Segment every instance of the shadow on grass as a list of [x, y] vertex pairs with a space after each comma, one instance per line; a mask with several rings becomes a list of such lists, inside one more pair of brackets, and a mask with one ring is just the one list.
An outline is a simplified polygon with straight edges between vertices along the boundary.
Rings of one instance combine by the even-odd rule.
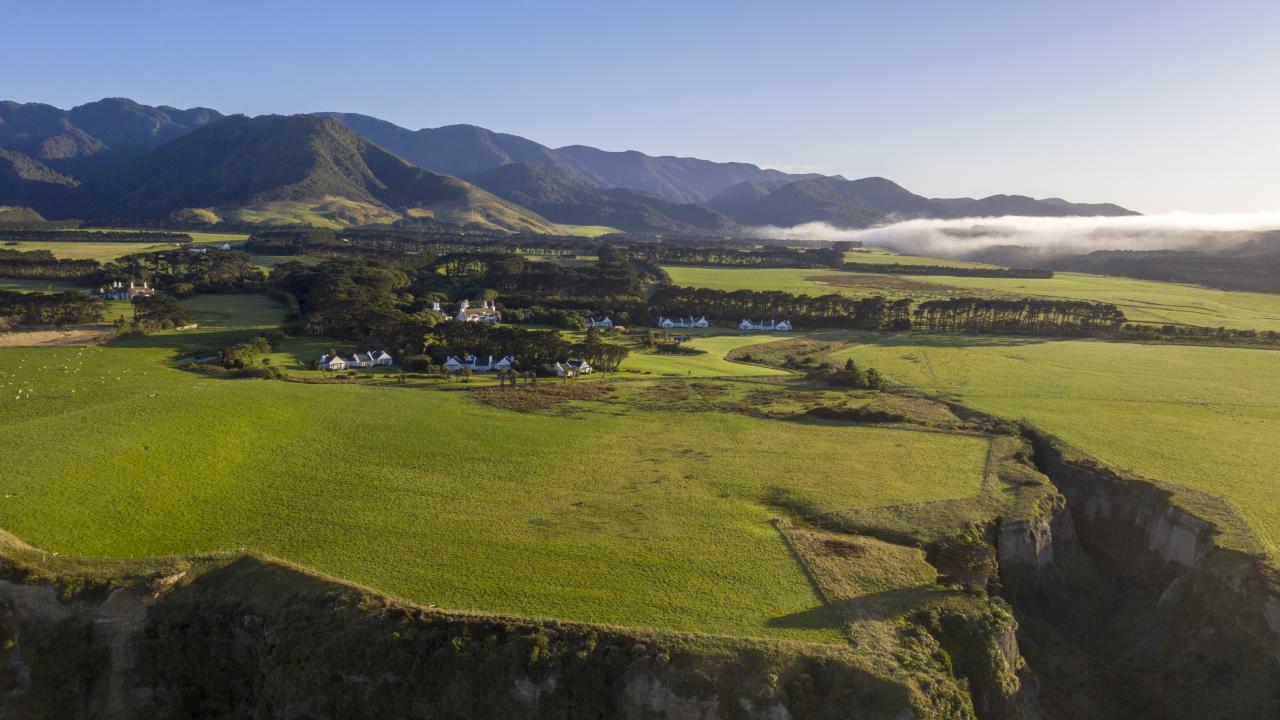
[[840, 622], [836, 614], [827, 605], [819, 605], [809, 609], [771, 618], [766, 621], [766, 626], [771, 628], [788, 629], [840, 629]]
[[905, 587], [873, 592], [841, 600], [835, 603], [839, 616], [850, 622], [884, 621], [896, 619], [921, 608], [931, 601], [951, 596], [951, 592], [937, 585], [929, 584], [910, 587]]

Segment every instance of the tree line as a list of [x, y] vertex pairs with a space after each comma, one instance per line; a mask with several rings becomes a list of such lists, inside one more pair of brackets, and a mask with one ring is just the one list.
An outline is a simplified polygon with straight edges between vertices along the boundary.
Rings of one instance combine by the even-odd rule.
[[102, 243], [106, 242], [149, 243], [191, 243], [192, 239], [189, 234], [159, 231], [142, 232], [123, 230], [107, 230], [95, 231], [75, 229], [58, 230], [40, 229], [0, 229], [0, 242], [87, 242]]
[[910, 330], [912, 299], [888, 300], [884, 297], [854, 298], [839, 294], [828, 294], [819, 296], [797, 295], [781, 291], [763, 291], [745, 290], [725, 291], [702, 288], [668, 286], [659, 288], [650, 298], [655, 320], [657, 316], [704, 316], [713, 321], [736, 324], [743, 319], [789, 319], [794, 324], [802, 324], [812, 327], [833, 327], [874, 330], [879, 329]]
[[656, 314], [668, 316], [704, 315], [710, 320], [733, 324], [742, 319], [788, 319], [798, 325], [866, 330], [918, 330], [937, 333], [984, 333], [1046, 335], [1050, 336], [1108, 334], [1117, 332], [1126, 320], [1123, 312], [1111, 304], [1037, 298], [1003, 299], [972, 297], [917, 301], [911, 298], [887, 299], [883, 297], [852, 298], [837, 294], [817, 296], [797, 295], [779, 291], [723, 291], [703, 288], [663, 287], [649, 298]]
[[913, 313], [913, 328], [927, 332], [944, 333], [1046, 335], [1050, 336], [1111, 334], [1119, 330], [1126, 320], [1124, 313], [1114, 304], [1037, 298], [1001, 299], [964, 297], [936, 300], [927, 300], [918, 304]]
[[847, 262], [840, 266], [842, 270], [851, 272], [902, 275], [928, 275], [968, 277], [1049, 279], [1055, 275], [1052, 270], [1029, 268], [1001, 267], [959, 267], [943, 265], [929, 265], [885, 264], [854, 262]]
[[88, 278], [95, 286], [107, 285], [114, 281], [146, 282], [176, 295], [183, 296], [198, 292], [209, 293], [224, 293], [260, 289], [265, 276], [255, 260], [246, 253], [233, 251], [213, 251], [198, 253], [183, 248], [165, 251], [141, 253], [124, 256], [101, 266], [97, 273]]
[[38, 293], [28, 293], [0, 290], [0, 326], [25, 325], [51, 325], [55, 326], [100, 323], [106, 319], [109, 309], [105, 302], [78, 292]]
[[844, 261], [844, 251], [828, 248], [801, 249], [777, 246], [745, 249], [723, 246], [678, 246], [662, 244], [658, 245], [628, 245], [624, 251], [630, 258], [655, 264], [774, 268], [839, 268]]
[[50, 250], [38, 250], [24, 251], [0, 248], [0, 276], [14, 278], [53, 280], [79, 280], [92, 277], [102, 267], [97, 261], [90, 259], [57, 259]]
[[552, 374], [555, 363], [565, 361], [571, 357], [585, 359], [594, 368], [614, 372], [630, 352], [626, 346], [606, 342], [598, 332], [588, 332], [583, 343], [571, 343], [555, 330], [537, 330], [472, 323], [449, 321], [436, 324], [426, 339], [424, 354], [435, 366], [443, 365], [450, 356], [500, 357], [509, 356], [514, 357], [521, 369], [543, 375]]

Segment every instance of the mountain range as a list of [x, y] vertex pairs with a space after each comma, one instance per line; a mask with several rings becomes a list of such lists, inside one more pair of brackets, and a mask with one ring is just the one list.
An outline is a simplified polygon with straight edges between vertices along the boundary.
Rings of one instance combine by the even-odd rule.
[[116, 97], [64, 110], [45, 104], [0, 102], [0, 204], [32, 206], [49, 218], [75, 217], [104, 221], [180, 219], [245, 223], [304, 222], [336, 226], [388, 222], [407, 217], [423, 217], [475, 227], [523, 232], [557, 232], [556, 224], [607, 226], [637, 233], [731, 233], [745, 226], [790, 226], [813, 221], [854, 228], [901, 219], [1009, 215], [1136, 215], [1115, 204], [1078, 204], [1055, 198], [1000, 195], [983, 198], [925, 198], [886, 179], [790, 174], [749, 164], [602, 150], [580, 145], [551, 148], [528, 139], [467, 124], [412, 130], [370, 116], [346, 113], [259, 117], [227, 116], [207, 108], [152, 107]]

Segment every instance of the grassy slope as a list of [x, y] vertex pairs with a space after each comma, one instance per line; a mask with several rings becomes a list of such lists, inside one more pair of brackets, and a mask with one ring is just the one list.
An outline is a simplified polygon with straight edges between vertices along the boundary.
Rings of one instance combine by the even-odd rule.
[[329, 197], [321, 200], [307, 201], [274, 201], [242, 206], [232, 209], [224, 210], [221, 214], [224, 219], [233, 222], [272, 226], [301, 225], [338, 229], [353, 225], [377, 223], [389, 223], [401, 219], [401, 215], [386, 208], [343, 198]]
[[1073, 341], [1042, 342], [988, 338], [924, 338], [917, 336], [883, 339], [838, 353], [879, 369], [897, 380], [933, 391], [949, 393], [973, 407], [1012, 418], [1025, 418], [1110, 463], [1153, 477], [1224, 496], [1240, 512], [1271, 553], [1280, 557], [1280, 519], [1275, 470], [1280, 464], [1280, 354], [1274, 351]]
[[728, 335], [722, 336], [697, 338], [687, 343], [690, 348], [706, 351], [704, 355], [661, 355], [635, 351], [622, 363], [621, 370], [652, 373], [658, 375], [683, 376], [690, 377], [786, 375], [785, 371], [726, 360], [725, 355], [731, 350], [778, 339], [778, 335]]
[[[1280, 295], [1224, 291], [1195, 286], [1059, 272], [1053, 279], [970, 278], [935, 276], [912, 276], [904, 278], [907, 282], [934, 285], [941, 292], [952, 294], [994, 292], [1023, 297], [1031, 295], [1114, 303], [1122, 308], [1131, 320], [1264, 330], [1280, 330]], [[782, 291], [815, 295], [837, 292], [855, 297], [886, 293], [881, 276], [833, 271], [796, 269], [745, 269], [666, 266], [675, 284], [727, 290], [745, 289]], [[867, 286], [838, 286], [806, 279], [820, 276], [845, 276], [856, 282], [865, 279]], [[926, 288], [903, 290], [889, 293], [925, 297], [930, 291]]]
[[[651, 412], [618, 405], [569, 416], [526, 415], [484, 406], [464, 393], [207, 379], [166, 367], [175, 343], [204, 342], [208, 332], [144, 338], [108, 348], [0, 351], [0, 412], [16, 420], [0, 428], [0, 460], [13, 470], [0, 479], [0, 525], [52, 550], [124, 557], [250, 546], [424, 603], [456, 608], [721, 633], [836, 641], [840, 633], [773, 529], [764, 499], [778, 486], [832, 508], [971, 496], [978, 488], [987, 444], [976, 438], [896, 430], [771, 421], [727, 413]], [[233, 315], [251, 326], [271, 319], [274, 309], [255, 298], [195, 298], [191, 302], [205, 328]]]
[[617, 233], [621, 231], [611, 227], [596, 225], [582, 225], [558, 224], [556, 226], [561, 233], [568, 235], [592, 238], [608, 234]]

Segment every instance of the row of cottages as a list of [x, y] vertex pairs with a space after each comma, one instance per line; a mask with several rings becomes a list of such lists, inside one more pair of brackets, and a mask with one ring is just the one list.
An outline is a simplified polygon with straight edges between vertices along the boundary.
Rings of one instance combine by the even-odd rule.
[[154, 295], [154, 289], [148, 287], [145, 281], [140, 285], [136, 285], [131, 279], [127, 286], [121, 281], [114, 281], [108, 286], [101, 287], [94, 295], [108, 300], [118, 300], [129, 301], [136, 297]]
[[685, 318], [668, 318], [659, 316], [658, 327], [666, 329], [675, 328], [705, 328], [709, 327], [709, 323], [704, 316], [696, 318], [691, 317]]
[[755, 323], [749, 320], [745, 319], [739, 324], [739, 329], [744, 330], [773, 331], [791, 331], [792, 327], [788, 320], [776, 321], [772, 320]]
[[579, 375], [591, 373], [593, 369], [585, 359], [575, 359], [571, 358], [562, 363], [558, 362], [553, 366], [558, 377], [571, 377]]
[[586, 326], [588, 328], [612, 328], [614, 325], [613, 321], [607, 316], [604, 316], [600, 318], [588, 318]]
[[[202, 254], [206, 254], [209, 248], [206, 246], [200, 246], [194, 247], [187, 248], [190, 252]], [[228, 251], [232, 249], [229, 243], [224, 243], [216, 247], [217, 250]]]
[[392, 356], [383, 351], [378, 350], [366, 354], [362, 353], [357, 353], [345, 358], [338, 355], [323, 355], [319, 362], [320, 370], [341, 370], [351, 368], [366, 368], [378, 366], [393, 366]]
[[[482, 307], [472, 307], [467, 299], [460, 302], [459, 310], [453, 319], [460, 322], [482, 322], [488, 324], [494, 324], [500, 321], [501, 317], [494, 301], [482, 301]], [[440, 302], [434, 302], [432, 310], [443, 314]]]
[[455, 356], [450, 356], [442, 366], [449, 372], [457, 372], [467, 368], [474, 372], [505, 371], [511, 369], [515, 361], [514, 357], [508, 355], [496, 360], [491, 356], [480, 358], [465, 354], [462, 358]]

